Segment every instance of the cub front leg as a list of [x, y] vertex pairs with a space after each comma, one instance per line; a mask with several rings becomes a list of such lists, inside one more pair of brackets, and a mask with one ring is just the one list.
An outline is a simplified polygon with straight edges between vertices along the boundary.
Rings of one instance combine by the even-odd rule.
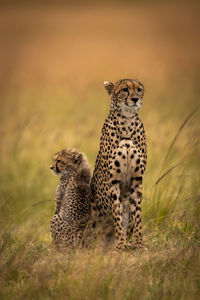
[[122, 219], [123, 206], [122, 205], [120, 191], [120, 181], [118, 180], [112, 180], [111, 182], [111, 186], [110, 190], [111, 194], [111, 200], [112, 212], [114, 220], [115, 234], [116, 244], [116, 248], [121, 249], [123, 249], [126, 243], [126, 239], [123, 228]]
[[62, 200], [64, 193], [65, 189], [65, 185], [63, 183], [59, 183], [56, 189], [56, 198], [55, 203], [56, 201], [56, 207], [55, 214], [58, 214], [60, 211]]

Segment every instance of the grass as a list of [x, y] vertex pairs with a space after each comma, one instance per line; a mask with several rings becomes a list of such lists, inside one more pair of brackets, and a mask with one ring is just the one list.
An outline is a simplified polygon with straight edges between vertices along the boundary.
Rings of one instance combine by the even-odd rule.
[[[100, 245], [92, 248], [63, 254], [55, 252], [51, 245], [49, 223], [54, 210], [54, 198], [57, 179], [50, 174], [49, 167], [52, 153], [66, 146], [76, 147], [85, 152], [93, 167], [98, 147], [101, 126], [106, 113], [106, 97], [102, 91], [93, 91], [81, 99], [77, 96], [72, 97], [69, 91], [65, 91], [64, 95], [58, 96], [57, 91], [49, 97], [49, 93], [40, 93], [40, 96], [32, 93], [18, 91], [15, 95], [15, 103], [9, 101], [13, 95], [4, 95], [4, 103], [2, 113], [1, 164], [1, 180], [0, 184], [1, 196], [1, 230], [0, 291], [2, 299], [104, 299], [198, 299], [200, 294], [200, 263], [199, 258], [200, 236], [199, 224], [200, 216], [199, 179], [199, 158], [197, 148], [197, 133], [199, 129], [199, 110], [190, 118], [180, 133], [179, 128], [187, 119], [192, 109], [187, 109], [187, 101], [179, 119], [174, 111], [170, 116], [171, 123], [166, 119], [156, 125], [151, 123], [156, 132], [146, 126], [148, 142], [149, 161], [144, 184], [143, 217], [144, 238], [147, 251], [119, 252], [112, 247], [106, 248]], [[145, 110], [151, 114], [149, 98], [141, 112], [145, 123], [151, 121], [151, 115], [145, 116]], [[159, 114], [161, 104], [157, 103], [157, 114]], [[164, 154], [162, 149], [168, 144]], [[36, 104], [34, 99], [40, 99]], [[79, 109], [75, 109], [74, 102]], [[173, 140], [173, 147], [169, 145]], [[165, 160], [165, 167], [161, 167]], [[166, 138], [165, 132], [170, 135]], [[160, 136], [157, 141], [158, 131]], [[173, 164], [178, 164], [175, 169]]]
[[[2, 26], [0, 34], [3, 57], [0, 78], [1, 121], [0, 135], [0, 299], [72, 299], [76, 300], [103, 299], [142, 299], [161, 299], [194, 300], [200, 298], [200, 188], [199, 179], [200, 157], [199, 153], [200, 109], [194, 111], [199, 101], [199, 70], [197, 60], [199, 53], [199, 47], [195, 40], [198, 35], [198, 11], [192, 4], [180, 7], [172, 4], [160, 5], [134, 4], [128, 3], [128, 8], [124, 6], [86, 7], [59, 8], [55, 6], [38, 8], [19, 7], [15, 9], [5, 6], [0, 13]], [[101, 128], [109, 108], [109, 100], [103, 89], [102, 81], [137, 76], [146, 87], [144, 102], [140, 115], [145, 127], [148, 146], [148, 165], [145, 173], [142, 209], [144, 240], [147, 250], [121, 252], [97, 243], [90, 249], [79, 249], [73, 252], [57, 253], [51, 244], [50, 221], [54, 211], [54, 198], [58, 178], [52, 176], [49, 168], [52, 154], [66, 147], [75, 147], [86, 154], [93, 169], [98, 150]]]

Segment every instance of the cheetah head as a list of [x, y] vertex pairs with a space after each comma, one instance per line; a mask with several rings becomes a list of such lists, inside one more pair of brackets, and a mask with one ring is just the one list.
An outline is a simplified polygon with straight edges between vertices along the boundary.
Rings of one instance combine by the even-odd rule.
[[68, 169], [74, 169], [78, 172], [80, 172], [82, 177], [84, 176], [88, 176], [89, 180], [90, 180], [91, 173], [90, 175], [90, 169], [88, 161], [85, 155], [74, 149], [68, 148], [65, 149], [60, 151], [53, 155], [53, 162], [50, 168], [52, 171], [54, 175], [62, 175]]
[[105, 88], [108, 93], [111, 97], [111, 109], [113, 110], [120, 111], [124, 116], [132, 115], [136, 114], [142, 105], [142, 102], [144, 94], [144, 88], [142, 84], [142, 83], [137, 80], [131, 79], [123, 79], [114, 83], [106, 81], [104, 83]]

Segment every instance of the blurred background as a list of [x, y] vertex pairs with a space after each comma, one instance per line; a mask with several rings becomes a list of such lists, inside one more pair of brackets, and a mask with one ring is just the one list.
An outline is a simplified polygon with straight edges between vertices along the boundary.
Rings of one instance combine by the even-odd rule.
[[1, 67], [0, 80], [1, 86], [38, 89], [39, 88], [50, 89], [58, 87], [62, 89], [71, 88], [76, 91], [82, 88], [86, 90], [95, 84], [100, 88], [102, 81], [106, 79], [115, 80], [122, 77], [139, 77], [148, 87], [157, 84], [157, 88], [170, 78], [179, 79], [184, 77], [189, 79], [199, 73], [199, 6], [197, 2], [155, 1], [121, 1], [81, 2], [47, 1], [40, 2], [36, 1], [17, 1], [11, 2], [7, 1], [1, 5], [0, 19], [1, 35]]
[[[21, 213], [25, 209], [40, 201], [53, 200], [57, 181], [49, 172], [52, 154], [66, 147], [75, 147], [86, 153], [93, 168], [99, 145], [99, 141], [102, 125], [109, 108], [109, 99], [104, 89], [103, 80], [114, 81], [123, 78], [135, 78], [143, 82], [146, 89], [143, 107], [140, 114], [146, 129], [148, 145], [148, 165], [145, 180], [144, 195], [151, 198], [150, 193], [152, 186], [162, 173], [176, 163], [188, 157], [197, 149], [199, 130], [199, 112], [197, 111], [184, 128], [184, 131], [173, 146], [171, 158], [163, 167], [163, 162], [169, 147], [179, 128], [187, 117], [196, 107], [199, 101], [200, 46], [199, 5], [197, 1], [183, 2], [166, 1], [103, 1], [99, 2], [29, 1], [2, 1], [0, 12], [0, 56], [1, 146], [0, 184], [2, 200], [2, 219], [9, 219], [11, 223], [29, 218], [29, 211]], [[48, 202], [30, 210], [30, 214], [36, 213], [38, 220], [42, 221], [38, 212], [43, 208], [47, 216], [45, 221], [47, 225], [54, 208], [54, 202]], [[189, 168], [193, 175], [196, 169]]]
[[[0, 299], [99, 299], [200, 299], [200, 266], [199, 252], [200, 230], [200, 183], [199, 179], [200, 159], [199, 145], [200, 127], [200, 111], [198, 107], [200, 96], [200, 8], [199, 1], [103, 1], [38, 1], [6, 0], [0, 2], [0, 204]], [[59, 179], [50, 172], [51, 157], [54, 153], [66, 147], [75, 147], [86, 154], [93, 169], [98, 150], [102, 125], [109, 110], [110, 100], [102, 85], [105, 80], [115, 81], [124, 78], [138, 78], [145, 86], [145, 95], [140, 115], [145, 127], [148, 147], [148, 161], [144, 179], [143, 200], [142, 204], [144, 241], [149, 251], [118, 253], [99, 248], [62, 256], [51, 249], [50, 221], [54, 211], [55, 190]]]

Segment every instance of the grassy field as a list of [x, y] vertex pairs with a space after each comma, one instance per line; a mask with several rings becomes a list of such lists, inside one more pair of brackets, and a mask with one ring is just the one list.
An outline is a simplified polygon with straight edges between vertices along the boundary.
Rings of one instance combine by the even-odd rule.
[[[196, 40], [199, 28], [198, 23], [197, 4], [182, 5], [180, 10], [179, 5], [137, 4], [127, 3], [127, 6], [77, 7], [10, 7], [4, 6], [0, 12], [1, 67], [0, 74], [1, 123], [0, 196], [0, 299], [142, 299], [200, 299], [200, 184], [199, 175], [200, 161], [199, 144], [200, 122], [200, 109], [195, 110], [199, 102], [199, 62], [198, 58], [200, 47]], [[100, 132], [105, 117], [109, 109], [109, 100], [103, 88], [103, 80], [116, 80], [124, 77], [137, 77], [143, 82], [146, 89], [144, 101], [140, 114], [145, 126], [148, 144], [148, 164], [144, 181], [144, 194], [142, 207], [144, 240], [147, 250], [141, 251], [120, 252], [111, 247], [95, 245], [90, 249], [84, 249], [62, 254], [57, 252], [52, 248], [49, 226], [54, 210], [55, 189], [59, 178], [52, 176], [49, 168], [52, 154], [67, 146], [77, 148], [86, 153], [93, 169], [99, 145]]]

